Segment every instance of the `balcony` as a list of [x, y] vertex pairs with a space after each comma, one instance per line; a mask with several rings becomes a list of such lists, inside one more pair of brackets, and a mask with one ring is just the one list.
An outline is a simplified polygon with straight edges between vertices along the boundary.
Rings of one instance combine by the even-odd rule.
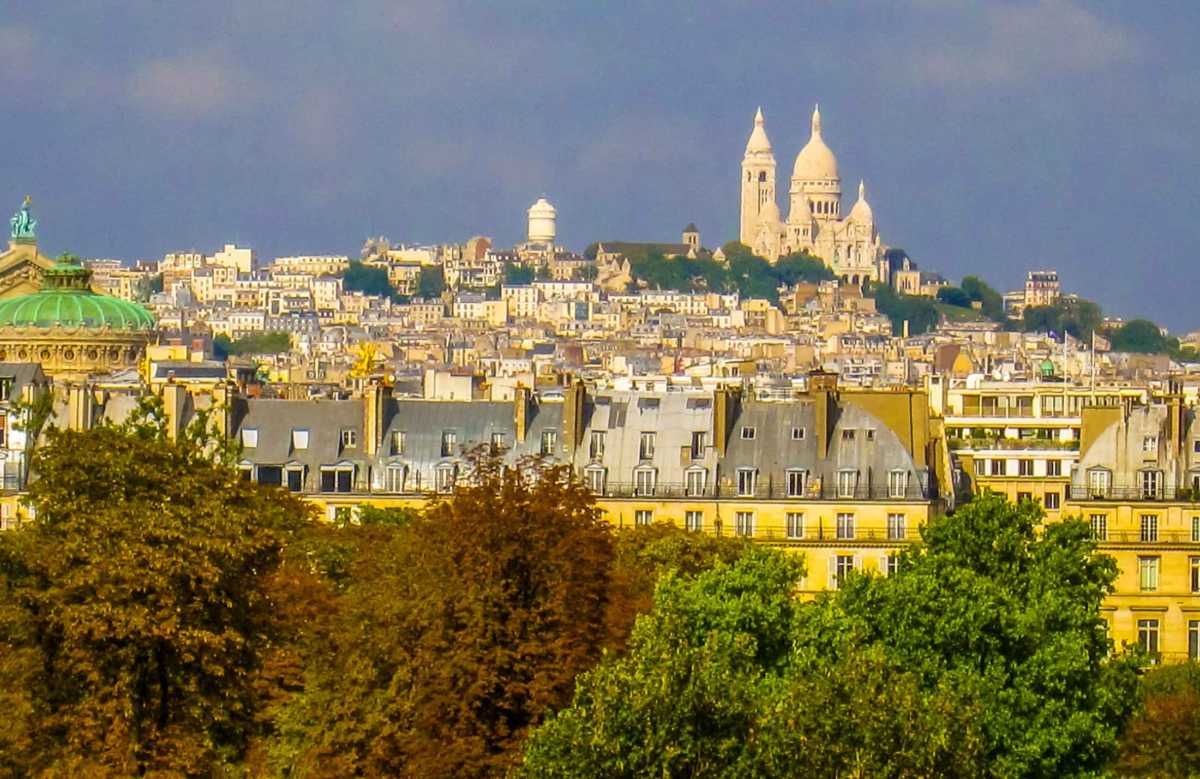
[[1122, 485], [1112, 486], [1105, 489], [1095, 489], [1085, 485], [1081, 486], [1073, 485], [1070, 489], [1070, 500], [1078, 502], [1097, 501], [1127, 501], [1143, 503], [1166, 502], [1179, 502], [1200, 503], [1200, 492], [1187, 487], [1160, 488], [1154, 491], [1148, 491], [1139, 486], [1128, 486]]
[[1031, 439], [1024, 439], [998, 438], [952, 438], [947, 440], [949, 448], [954, 451], [969, 450], [1036, 450], [1059, 451], [1077, 451], [1079, 447], [1079, 440]]
[[1187, 544], [1195, 544], [1200, 545], [1200, 539], [1194, 537], [1190, 531], [1184, 530], [1158, 531], [1151, 539], [1144, 539], [1139, 530], [1130, 530], [1128, 531], [1110, 531], [1101, 539], [1096, 539], [1099, 546], [1121, 544], [1154, 545]]
[[835, 484], [824, 484], [817, 488], [810, 485], [802, 494], [788, 494], [787, 484], [758, 484], [753, 491], [739, 491], [735, 485], [709, 485], [700, 491], [688, 491], [683, 483], [657, 483], [651, 490], [639, 489], [639, 485], [632, 482], [615, 482], [609, 481], [596, 497], [625, 498], [712, 500], [719, 499], [767, 500], [792, 500], [796, 501], [813, 500], [850, 502], [854, 501], [927, 500], [935, 497], [926, 486], [911, 483], [902, 495], [891, 495], [887, 485], [860, 487], [840, 494]]

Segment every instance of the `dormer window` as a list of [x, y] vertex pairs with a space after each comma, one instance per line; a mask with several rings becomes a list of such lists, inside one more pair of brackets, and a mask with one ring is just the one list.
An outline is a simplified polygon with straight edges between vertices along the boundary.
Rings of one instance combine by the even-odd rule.
[[741, 439], [746, 440], [754, 440], [756, 437], [756, 428], [752, 426], [743, 426], [741, 429]]
[[1143, 438], [1142, 449], [1143, 453], [1157, 453], [1158, 445], [1158, 440], [1157, 436], [1146, 436]]
[[791, 432], [791, 440], [804, 440], [806, 431], [804, 427], [792, 427]]
[[351, 429], [343, 429], [340, 435], [342, 447], [354, 447], [357, 443], [357, 435], [355, 430]]
[[258, 428], [244, 428], [242, 431], [242, 445], [247, 448], [255, 448], [258, 444]]
[[294, 428], [292, 431], [292, 446], [294, 450], [306, 450], [309, 445], [309, 430], [306, 428]]

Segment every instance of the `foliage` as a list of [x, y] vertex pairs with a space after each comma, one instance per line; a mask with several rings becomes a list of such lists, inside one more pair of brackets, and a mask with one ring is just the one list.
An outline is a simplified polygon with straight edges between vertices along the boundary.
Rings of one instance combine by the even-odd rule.
[[279, 331], [265, 331], [250, 334], [236, 340], [232, 340], [225, 334], [219, 334], [213, 338], [213, 346], [214, 358], [224, 360], [230, 355], [277, 354], [289, 351], [291, 347], [291, 337], [288, 333]]
[[1169, 339], [1163, 335], [1158, 326], [1149, 320], [1141, 319], [1135, 319], [1125, 323], [1110, 333], [1112, 347], [1113, 351], [1158, 354], [1167, 352], [1171, 346]]
[[510, 263], [505, 265], [504, 272], [504, 283], [508, 285], [526, 285], [531, 284], [534, 280], [534, 273], [532, 268], [525, 266]]
[[440, 297], [445, 290], [445, 281], [441, 266], [437, 267], [422, 267], [419, 272], [416, 296], [425, 299], [432, 299]]
[[522, 771], [529, 776], [776, 776], [1094, 776], [1103, 770], [1115, 752], [1117, 736], [1130, 713], [1137, 675], [1130, 658], [1112, 657], [1099, 607], [1117, 575], [1113, 559], [1095, 553], [1086, 525], [1076, 519], [1050, 525], [1039, 537], [1040, 509], [1030, 501], [1015, 507], [990, 494], [933, 523], [925, 530], [925, 545], [902, 555], [898, 572], [889, 577], [849, 574], [838, 591], [806, 604], [793, 596], [802, 568], [796, 559], [758, 549], [691, 579], [672, 573], [660, 580], [652, 612], [637, 621], [627, 656], [611, 656], [578, 681], [574, 702], [531, 735]]
[[206, 417], [176, 441], [168, 440], [159, 410], [148, 404], [124, 427], [105, 426], [85, 432], [51, 430], [33, 457], [29, 499], [36, 517], [20, 529], [0, 535], [0, 659], [0, 678], [10, 726], [0, 738], [0, 765], [16, 774], [129, 775], [148, 773], [206, 776], [239, 761], [256, 729], [260, 700], [254, 683], [272, 639], [273, 603], [267, 582], [279, 565], [281, 547], [305, 522], [308, 511], [300, 501], [282, 492], [245, 482], [229, 463], [229, 450], [213, 441]]
[[1169, 778], [1200, 775], [1200, 666], [1193, 662], [1165, 666], [1151, 671], [1140, 680], [1140, 709], [1122, 737], [1120, 755], [1115, 767], [1120, 776]]
[[389, 280], [387, 272], [384, 268], [369, 265], [357, 260], [351, 260], [347, 268], [342, 272], [343, 288], [347, 291], [355, 291], [370, 295], [382, 297], [392, 297], [396, 294], [396, 290]]
[[432, 506], [405, 526], [365, 526], [377, 536], [355, 559], [325, 651], [314, 653], [304, 689], [281, 714], [281, 737], [273, 752], [278, 768], [318, 776], [373, 775], [436, 777], [495, 775], [511, 765], [528, 730], [539, 722], [547, 708], [567, 703], [576, 674], [594, 664], [607, 610], [607, 574], [613, 555], [611, 539], [586, 488], [571, 479], [568, 468], [526, 465], [504, 469], [499, 462], [481, 458], [450, 500]]
[[967, 276], [962, 279], [961, 289], [967, 294], [971, 301], [976, 301], [980, 303], [982, 313], [988, 318], [995, 322], [1004, 323], [1008, 320], [1004, 310], [1003, 298], [1000, 294], [981, 279], [975, 276]]
[[1098, 305], [1085, 299], [1064, 297], [1051, 306], [1033, 306], [1025, 308], [1022, 313], [1022, 329], [1027, 332], [1060, 333], [1066, 332], [1078, 339], [1089, 340], [1092, 334], [1102, 323], [1102, 312]]
[[725, 264], [718, 262], [708, 255], [692, 258], [681, 256], [666, 257], [661, 250], [651, 249], [644, 255], [630, 257], [631, 272], [634, 278], [655, 289], [667, 289], [684, 292], [707, 291], [727, 292], [736, 290], [743, 298], [764, 298], [778, 303], [778, 288], [802, 282], [814, 283], [833, 278], [833, 274], [821, 260], [805, 253], [795, 253], [782, 258], [773, 265], [765, 259], [757, 256], [744, 244], [730, 242], [725, 245]]
[[952, 306], [964, 308], [970, 308], [972, 301], [970, 297], [963, 289], [958, 287], [949, 286], [939, 288], [936, 296], [937, 300]]
[[888, 285], [872, 281], [866, 288], [866, 294], [875, 299], [877, 310], [891, 320], [893, 333], [897, 335], [903, 333], [903, 322], [908, 321], [910, 335], [918, 335], [932, 330], [940, 320], [940, 316], [932, 299], [922, 296], [898, 294]]

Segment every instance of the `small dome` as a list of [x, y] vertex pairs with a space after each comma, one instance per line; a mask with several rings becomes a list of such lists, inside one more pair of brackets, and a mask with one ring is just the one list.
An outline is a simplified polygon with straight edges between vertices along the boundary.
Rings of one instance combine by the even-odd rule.
[[530, 218], [540, 217], [543, 218], [554, 218], [556, 215], [556, 208], [544, 197], [540, 197], [529, 209], [528, 214]]
[[131, 331], [150, 331], [156, 326], [153, 315], [140, 305], [92, 291], [89, 286], [91, 272], [70, 260], [63, 259], [44, 272], [44, 287], [36, 292], [0, 302], [0, 328], [14, 327], [23, 328], [106, 328]]
[[864, 182], [860, 181], [858, 199], [847, 216], [848, 220], [868, 223], [873, 222], [873, 213], [871, 208], [865, 198], [865, 189]]
[[795, 161], [793, 172], [793, 178], [803, 180], [838, 179], [838, 167], [835, 155], [822, 139], [821, 132], [819, 108], [814, 110], [812, 121], [812, 133], [809, 141], [798, 154]]
[[762, 110], [759, 108], [755, 116], [754, 127], [747, 143], [746, 150], [746, 154], [759, 153], [764, 153], [769, 154], [773, 151], [765, 130], [765, 124]]

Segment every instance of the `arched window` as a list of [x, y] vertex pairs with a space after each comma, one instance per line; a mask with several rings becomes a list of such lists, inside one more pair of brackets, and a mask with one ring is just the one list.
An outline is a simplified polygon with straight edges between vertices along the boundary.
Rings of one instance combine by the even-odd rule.
[[762, 182], [766, 182], [767, 178], [767, 176], [766, 171], [760, 171], [759, 176], [759, 181]]

